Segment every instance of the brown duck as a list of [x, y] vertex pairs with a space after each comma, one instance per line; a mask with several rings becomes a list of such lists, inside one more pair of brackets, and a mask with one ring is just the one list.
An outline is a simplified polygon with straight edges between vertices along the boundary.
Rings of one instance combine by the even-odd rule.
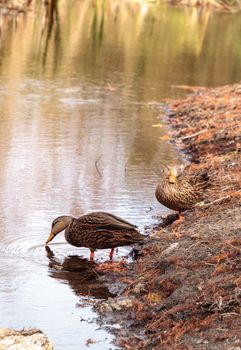
[[53, 221], [50, 235], [45, 244], [47, 244], [59, 233], [65, 229], [65, 238], [67, 242], [74, 246], [81, 247], [86, 247], [90, 249], [90, 260], [94, 261], [94, 251], [97, 249], [104, 249], [111, 248], [110, 259], [114, 258], [113, 257], [115, 247], [125, 246], [144, 241], [146, 237], [142, 235], [136, 230], [136, 226], [121, 218], [112, 214], [104, 212], [94, 212], [75, 218], [71, 216], [60, 216]]
[[174, 210], [179, 212], [179, 217], [183, 211], [191, 209], [203, 200], [212, 184], [212, 175], [209, 175], [207, 171], [201, 171], [191, 174], [184, 171], [178, 175], [176, 167], [166, 167], [164, 176], [158, 185], [155, 193], [157, 200], [162, 204], [170, 209]]

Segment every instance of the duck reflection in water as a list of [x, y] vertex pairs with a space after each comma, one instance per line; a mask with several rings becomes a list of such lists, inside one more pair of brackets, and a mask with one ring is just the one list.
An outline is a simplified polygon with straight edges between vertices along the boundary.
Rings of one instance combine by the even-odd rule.
[[65, 257], [62, 261], [56, 257], [51, 249], [46, 245], [46, 253], [49, 260], [49, 265], [48, 263], [50, 277], [52, 277], [65, 283], [67, 282], [76, 295], [85, 296], [90, 296], [99, 299], [105, 299], [116, 296], [108, 290], [107, 286], [105, 286], [103, 282], [101, 282], [99, 278], [102, 274], [96, 271], [97, 264], [93, 262], [89, 262], [87, 259], [83, 259], [76, 255], [70, 256]]

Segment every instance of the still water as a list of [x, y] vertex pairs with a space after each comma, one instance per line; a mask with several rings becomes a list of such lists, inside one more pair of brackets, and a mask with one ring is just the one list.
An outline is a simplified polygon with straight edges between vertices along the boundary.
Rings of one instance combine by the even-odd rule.
[[[60, 1], [55, 21], [44, 20], [44, 9], [40, 8], [36, 17], [33, 10], [25, 19], [10, 20], [3, 17], [1, 24], [0, 53], [0, 108], [1, 112], [0, 145], [0, 262], [0, 326], [20, 327], [36, 326], [43, 330], [59, 350], [96, 349], [118, 349], [110, 342], [114, 338], [96, 323], [90, 301], [112, 296], [106, 286], [97, 282], [96, 274], [88, 262], [89, 252], [85, 249], [77, 249], [66, 244], [61, 233], [47, 251], [44, 246], [53, 218], [63, 214], [79, 215], [96, 210], [109, 211], [137, 224], [143, 232], [145, 226], [155, 222], [155, 215], [165, 214], [166, 209], [158, 204], [153, 196], [160, 174], [160, 163], [181, 163], [180, 156], [168, 139], [168, 129], [162, 117], [161, 104], [164, 98], [184, 97], [186, 92], [179, 85], [213, 86], [240, 81], [241, 75], [241, 43], [240, 38], [241, 16], [195, 10], [183, 10], [153, 3], [112, 0], [108, 2], [82, 1]], [[99, 251], [96, 255], [98, 263], [107, 259], [108, 251]], [[129, 252], [123, 248], [118, 251], [117, 259]], [[91, 338], [97, 342], [88, 347], [85, 343]]]

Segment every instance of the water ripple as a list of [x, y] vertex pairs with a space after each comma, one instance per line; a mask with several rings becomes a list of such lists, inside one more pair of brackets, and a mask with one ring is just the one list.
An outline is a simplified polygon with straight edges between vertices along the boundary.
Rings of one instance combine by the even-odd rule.
[[[29, 259], [33, 262], [46, 265], [46, 256], [47, 256], [45, 243], [38, 241], [35, 236], [23, 236], [23, 237], [10, 240], [2, 240], [0, 244], [0, 251], [2, 255], [10, 257]], [[89, 249], [83, 247], [83, 248], [74, 247], [70, 245], [66, 242], [52, 242], [49, 246], [54, 253], [59, 259], [63, 259], [67, 257], [75, 255], [84, 258], [89, 258]], [[104, 250], [98, 250], [95, 254], [97, 262], [98, 261], [108, 260], [109, 248]], [[116, 253], [115, 259], [118, 259], [124, 256], [128, 255], [131, 248], [125, 247], [119, 247]]]
[[[17, 257], [22, 258], [28, 258], [32, 260], [36, 260], [37, 258], [40, 262], [42, 257], [46, 258], [46, 251], [44, 242], [39, 242], [36, 238], [36, 236], [23, 236], [23, 237], [10, 240], [3, 240], [0, 244], [0, 252], [5, 255]], [[74, 252], [75, 253], [74, 247], [68, 247], [68, 244], [65, 242], [58, 242], [56, 243], [50, 244], [58, 249], [55, 249], [56, 254], [63, 257]]]

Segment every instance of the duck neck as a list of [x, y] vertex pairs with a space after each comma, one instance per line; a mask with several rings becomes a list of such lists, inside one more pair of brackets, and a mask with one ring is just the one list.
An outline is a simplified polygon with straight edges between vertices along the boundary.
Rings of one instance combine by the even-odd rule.
[[72, 228], [74, 226], [70, 225], [72, 224], [74, 220], [77, 220], [73, 217], [67, 217], [66, 220], [67, 226], [66, 224], [65, 231], [65, 238], [71, 245], [71, 240], [73, 235], [73, 231]]
[[64, 225], [64, 229], [68, 229], [68, 228], [74, 219], [74, 217], [70, 216], [64, 216], [63, 219]]

